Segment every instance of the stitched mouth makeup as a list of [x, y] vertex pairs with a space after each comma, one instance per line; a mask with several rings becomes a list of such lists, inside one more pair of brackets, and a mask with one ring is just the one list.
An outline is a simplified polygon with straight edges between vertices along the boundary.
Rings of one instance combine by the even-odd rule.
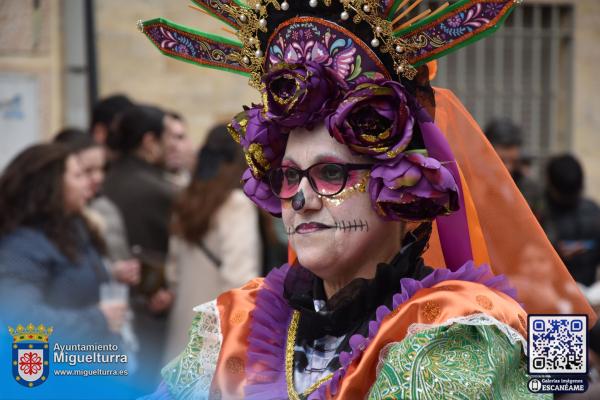
[[307, 222], [309, 223], [304, 223], [300, 224], [295, 228], [294, 233], [301, 234], [305, 234], [317, 232], [323, 230], [329, 229], [336, 228], [336, 226], [332, 226], [316, 222]]
[[355, 220], [343, 221], [336, 221], [334, 225], [329, 225], [313, 221], [299, 224], [296, 228], [287, 227], [287, 235], [300, 234], [307, 234], [321, 231], [329, 229], [335, 229], [343, 232], [358, 231], [369, 231], [369, 223], [360, 219]]

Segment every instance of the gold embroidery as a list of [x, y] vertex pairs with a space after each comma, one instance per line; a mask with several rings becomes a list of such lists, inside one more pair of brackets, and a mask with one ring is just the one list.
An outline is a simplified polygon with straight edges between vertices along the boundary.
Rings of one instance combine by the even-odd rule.
[[300, 315], [298, 311], [294, 310], [292, 316], [288, 330], [286, 346], [285, 361], [285, 367], [287, 390], [289, 399], [294, 400], [299, 400], [306, 398], [322, 384], [330, 379], [334, 374], [330, 374], [325, 377], [320, 379], [304, 391], [301, 396], [296, 391], [294, 387], [293, 375], [294, 371], [293, 359], [294, 355], [294, 348]]
[[422, 315], [425, 320], [425, 321], [430, 323], [435, 321], [439, 316], [441, 312], [441, 308], [440, 307], [436, 302], [432, 301], [428, 301], [423, 305]]
[[477, 295], [476, 298], [476, 302], [483, 308], [487, 310], [491, 310], [493, 308], [493, 304], [491, 300], [486, 296], [482, 295]]
[[227, 124], [227, 130], [231, 137], [239, 144], [241, 144], [241, 137], [244, 136], [245, 138], [247, 128], [248, 120], [244, 113], [244, 117], [239, 117], [239, 113], [235, 118], [241, 129], [241, 132], [237, 132], [232, 123]]
[[240, 324], [245, 321], [246, 317], [246, 313], [242, 311], [237, 311], [231, 316], [230, 321], [231, 324]]
[[385, 130], [385, 131], [375, 135], [367, 134], [361, 134], [360, 137], [363, 141], [370, 143], [375, 143], [388, 139], [391, 135], [391, 128], [389, 128]]
[[248, 165], [252, 170], [255, 177], [259, 179], [263, 176], [264, 172], [270, 170], [270, 164], [266, 157], [265, 157], [263, 149], [261, 145], [257, 143], [252, 143], [245, 154], [245, 158]]
[[225, 366], [227, 371], [231, 374], [243, 374], [245, 370], [245, 368], [244, 361], [238, 357], [233, 356], [228, 359], [227, 358], [226, 364]]
[[[376, 0], [340, 0], [345, 13], [354, 14], [352, 20], [356, 25], [364, 21], [371, 26], [373, 34], [372, 47], [377, 48], [383, 53], [389, 55], [392, 60], [394, 69], [397, 74], [411, 80], [416, 76], [416, 69], [408, 62], [408, 57], [429, 43], [418, 38], [405, 39], [394, 35], [393, 28], [393, 23], [375, 11], [379, 6]], [[221, 4], [220, 8], [227, 13], [237, 16], [239, 27], [236, 34], [242, 43], [241, 51], [230, 54], [227, 58], [238, 63], [250, 71], [250, 85], [260, 90], [265, 87], [260, 78], [264, 69], [265, 55], [258, 37], [261, 32], [266, 32], [268, 15], [267, 5], [272, 5], [275, 10], [282, 10], [278, 1], [269, 0], [264, 4], [257, 0], [251, 0], [248, 8], [235, 4]], [[365, 46], [371, 55], [372, 51], [360, 40], [355, 40], [355, 44]], [[331, 6], [331, 0], [324, 0], [326, 6]], [[303, 17], [302, 21], [311, 21], [312, 17]], [[319, 23], [324, 24], [328, 22], [318, 18]], [[341, 29], [337, 25], [335, 29]], [[271, 43], [269, 39], [267, 46]]]

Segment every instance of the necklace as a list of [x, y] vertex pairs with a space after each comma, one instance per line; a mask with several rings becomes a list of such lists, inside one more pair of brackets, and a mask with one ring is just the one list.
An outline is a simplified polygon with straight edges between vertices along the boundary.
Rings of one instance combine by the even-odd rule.
[[297, 393], [294, 387], [294, 382], [293, 378], [294, 370], [294, 349], [300, 316], [300, 312], [294, 309], [287, 335], [285, 362], [285, 366], [287, 390], [289, 399], [294, 400], [304, 400], [322, 384], [330, 379], [333, 375], [333, 373], [326, 376], [318, 380], [301, 394]]

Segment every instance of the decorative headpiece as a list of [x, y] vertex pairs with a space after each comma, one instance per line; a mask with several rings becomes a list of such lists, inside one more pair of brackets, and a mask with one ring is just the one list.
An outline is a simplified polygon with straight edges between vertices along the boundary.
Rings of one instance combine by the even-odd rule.
[[233, 28], [240, 42], [186, 28], [160, 18], [140, 23], [139, 27], [163, 53], [201, 65], [249, 75], [251, 85], [261, 91], [263, 103], [247, 108], [233, 119], [229, 130], [235, 140], [243, 146], [249, 168], [243, 176], [245, 193], [260, 206], [275, 215], [281, 214], [280, 201], [270, 192], [265, 174], [282, 159], [289, 130], [300, 127], [311, 129], [323, 121], [334, 138], [357, 154], [370, 156], [373, 160], [369, 190], [374, 208], [384, 219], [429, 220], [459, 209], [458, 176], [451, 154], [436, 154], [429, 150], [427, 141], [434, 142], [443, 138], [416, 97], [416, 87], [424, 82], [412, 82], [419, 66], [494, 30], [513, 8], [514, 0], [461, 1], [449, 7], [447, 3], [432, 12], [429, 10], [407, 20], [407, 16], [421, 2], [406, 0], [316, 0], [304, 1], [250, 0], [245, 4], [231, 0], [194, 1], [201, 9]]
[[520, 266], [529, 246], [548, 256], [549, 271], [539, 273], [533, 282], [560, 295], [560, 300], [540, 304], [535, 288], [522, 290], [520, 295], [529, 312], [554, 312], [568, 303], [569, 311], [593, 314], [505, 169], [475, 122], [462, 105], [449, 91], [430, 87], [427, 63], [493, 33], [521, 0], [461, 0], [415, 15], [420, 0], [245, 0], [193, 0], [199, 10], [222, 21], [238, 41], [188, 28], [160, 18], [142, 22], [137, 25], [164, 54], [187, 62], [248, 76], [251, 85], [262, 93], [262, 104], [247, 107], [231, 121], [229, 132], [243, 146], [249, 167], [243, 175], [245, 193], [261, 207], [276, 215], [281, 211], [280, 200], [274, 196], [265, 178], [266, 172], [281, 162], [289, 131], [297, 127], [309, 128], [324, 123], [332, 136], [355, 153], [372, 158], [368, 191], [374, 208], [383, 218], [421, 221], [436, 219], [426, 258], [429, 265], [440, 265], [455, 270], [471, 259], [477, 264], [490, 263], [496, 273], [504, 273], [517, 279], [534, 272]]
[[[247, 0], [246, 4], [236, 0], [193, 0], [204, 12], [228, 25], [241, 42], [182, 26], [161, 18], [137, 23], [139, 27], [164, 54], [203, 66], [215, 68], [250, 76], [250, 84], [261, 90], [261, 77], [274, 63], [301, 55], [306, 59], [314, 55], [320, 63], [327, 60], [330, 66], [344, 66], [340, 73], [348, 77], [349, 67], [355, 75], [359, 75], [360, 60], [368, 63], [365, 56], [379, 68], [362, 68], [366, 73], [381, 69], [408, 79], [415, 78], [417, 67], [490, 34], [499, 27], [519, 0], [461, 0], [452, 5], [445, 3], [434, 11], [428, 10], [410, 18], [411, 13], [422, 0], [303, 0], [299, 1], [277, 0]], [[325, 36], [309, 48], [294, 48], [296, 55], [284, 53], [287, 49], [278, 45], [294, 43], [290, 35], [304, 24], [311, 30], [311, 22], [320, 28], [316, 34], [329, 32], [332, 47], [323, 47]], [[334, 65], [333, 57], [340, 45], [346, 44], [353, 39], [355, 46], [354, 65], [347, 65], [350, 56], [340, 59], [342, 65]], [[306, 37], [305, 45], [310, 43], [310, 37]], [[335, 43], [338, 38], [346, 42]], [[320, 53], [328, 49], [331, 53]]]

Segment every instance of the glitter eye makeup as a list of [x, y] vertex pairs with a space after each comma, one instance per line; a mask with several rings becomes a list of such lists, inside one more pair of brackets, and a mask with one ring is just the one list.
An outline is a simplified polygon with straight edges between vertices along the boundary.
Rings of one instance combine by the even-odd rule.
[[334, 206], [338, 206], [342, 204], [348, 199], [353, 196], [359, 193], [366, 193], [367, 184], [369, 179], [369, 173], [367, 173], [361, 178], [358, 173], [353, 176], [351, 182], [351, 177], [348, 178], [348, 183], [345, 189], [336, 195], [329, 197], [319, 196], [323, 201], [329, 205]]

